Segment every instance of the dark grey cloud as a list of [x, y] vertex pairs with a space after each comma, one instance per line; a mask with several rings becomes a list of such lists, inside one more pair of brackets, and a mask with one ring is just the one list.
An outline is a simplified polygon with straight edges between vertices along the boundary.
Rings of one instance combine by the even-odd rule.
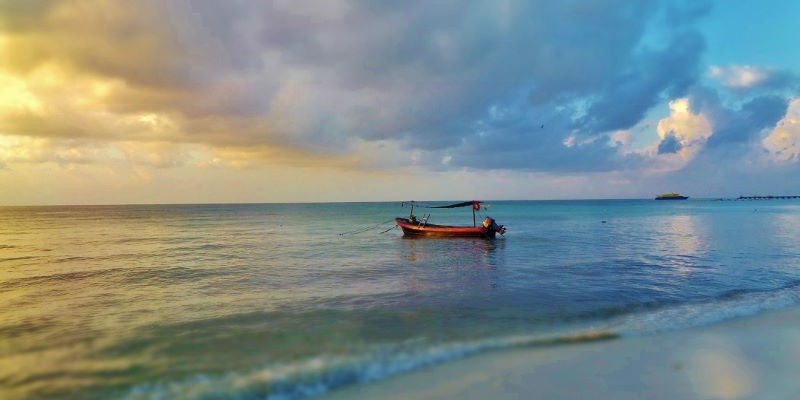
[[719, 147], [745, 143], [762, 138], [758, 135], [765, 129], [772, 127], [785, 115], [788, 107], [788, 98], [772, 95], [765, 95], [750, 100], [744, 104], [737, 110], [730, 109], [720, 110], [715, 110], [712, 122], [714, 130], [705, 147], [710, 150]]
[[[510, 27], [514, 30], [497, 43], [478, 66], [483, 74], [460, 81], [458, 96], [424, 96], [436, 103], [417, 111], [399, 136], [409, 150], [418, 149], [430, 151], [429, 163], [435, 167], [444, 157], [449, 159], [448, 166], [483, 168], [507, 168], [554, 171], [589, 171], [636, 167], [642, 163], [641, 156], [621, 154], [618, 147], [608, 145], [608, 137], [614, 130], [630, 128], [642, 119], [645, 113], [662, 99], [682, 95], [701, 73], [699, 61], [703, 50], [703, 39], [692, 30], [664, 28], [669, 39], [665, 46], [649, 46], [642, 41], [648, 25], [663, 12], [656, 3], [569, 4], [558, 6], [549, 5], [530, 14], [516, 13], [517, 19], [536, 20], [535, 27], [522, 23]], [[375, 137], [391, 139], [393, 132], [386, 132]]]
[[800, 76], [791, 71], [771, 69], [773, 70], [768, 70], [768, 74], [766, 78], [755, 87], [755, 89], [778, 90], [788, 91], [791, 93], [795, 93], [800, 92]]
[[590, 171], [607, 171], [632, 167], [643, 163], [641, 157], [633, 154], [625, 156], [621, 155], [619, 144], [609, 145], [610, 139], [606, 134], [588, 137], [569, 134], [574, 123], [569, 113], [559, 113], [554, 109], [540, 108], [524, 112], [522, 107], [509, 107], [508, 109], [496, 110], [492, 114], [471, 128], [476, 133], [464, 136], [459, 145], [432, 153], [428, 161], [433, 167], [444, 157], [451, 157], [450, 161], [446, 167], [465, 167], [483, 169], [514, 169], [534, 171], [573, 172]]
[[669, 132], [666, 136], [659, 144], [657, 150], [658, 154], [672, 154], [676, 153], [681, 150], [682, 146], [680, 142], [676, 137], [675, 132]]
[[679, 97], [685, 94], [686, 90], [696, 79], [700, 71], [700, 58], [704, 46], [702, 37], [695, 33], [687, 33], [675, 36], [668, 47], [660, 51], [648, 51], [631, 58], [629, 67], [617, 75], [611, 77], [599, 93], [598, 97], [589, 107], [587, 115], [578, 122], [577, 126], [586, 130], [590, 133], [606, 132], [621, 129], [628, 129], [641, 120], [647, 111], [655, 105], [664, 94], [667, 98]]

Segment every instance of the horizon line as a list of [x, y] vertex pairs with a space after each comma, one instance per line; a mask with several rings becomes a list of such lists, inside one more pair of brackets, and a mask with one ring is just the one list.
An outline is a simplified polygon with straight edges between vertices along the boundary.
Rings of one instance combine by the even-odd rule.
[[[348, 204], [371, 203], [399, 203], [412, 201], [429, 202], [444, 202], [478, 200], [476, 199], [437, 199], [435, 200], [370, 200], [312, 201], [272, 202], [268, 201], [258, 202], [190, 202], [183, 203], [173, 202], [160, 203], [156, 202], [150, 203], [145, 202], [119, 203], [60, 203], [38, 204], [0, 204], [1, 208], [28, 207], [97, 207], [120, 206], [204, 206], [221, 205], [288, 205], [311, 204]], [[606, 201], [647, 200], [654, 200], [654, 197], [647, 197], [625, 198], [551, 198], [529, 199], [499, 199], [479, 200], [483, 202], [515, 202], [538, 201]], [[749, 198], [791, 197], [799, 197], [792, 195], [753, 195], [745, 196], [741, 195], [734, 197], [691, 197], [687, 200], [735, 200]]]

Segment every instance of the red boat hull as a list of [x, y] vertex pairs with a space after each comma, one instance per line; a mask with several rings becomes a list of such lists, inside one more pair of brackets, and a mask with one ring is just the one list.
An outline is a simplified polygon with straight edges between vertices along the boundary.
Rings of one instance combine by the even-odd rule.
[[421, 224], [412, 222], [406, 218], [395, 218], [396, 225], [400, 227], [406, 236], [429, 237], [463, 237], [486, 238], [494, 238], [497, 232], [493, 229], [488, 229], [481, 226], [475, 227], [426, 224], [422, 225]]

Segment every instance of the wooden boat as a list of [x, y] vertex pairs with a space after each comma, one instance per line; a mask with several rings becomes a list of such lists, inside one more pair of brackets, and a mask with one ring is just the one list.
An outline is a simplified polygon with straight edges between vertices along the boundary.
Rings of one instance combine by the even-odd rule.
[[473, 226], [440, 225], [427, 223], [428, 217], [421, 220], [417, 219], [413, 214], [414, 202], [408, 202], [411, 206], [411, 211], [408, 218], [395, 218], [396, 225], [400, 227], [406, 236], [415, 237], [449, 237], [472, 238], [495, 238], [497, 233], [503, 235], [506, 231], [505, 227], [497, 224], [493, 218], [487, 216], [482, 222], [481, 226], [476, 225], [475, 212], [481, 210], [480, 201], [470, 201], [443, 206], [421, 206], [427, 208], [451, 208], [472, 206], [473, 215]]

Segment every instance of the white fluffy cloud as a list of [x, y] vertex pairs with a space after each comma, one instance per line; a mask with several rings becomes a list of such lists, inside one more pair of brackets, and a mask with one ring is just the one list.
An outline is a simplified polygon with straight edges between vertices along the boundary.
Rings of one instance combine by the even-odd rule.
[[765, 149], [767, 149], [775, 159], [784, 162], [789, 162], [800, 163], [800, 99], [795, 98], [789, 103], [789, 107], [785, 116], [762, 142]]
[[722, 66], [714, 65], [709, 67], [707, 74], [708, 77], [720, 83], [723, 87], [737, 91], [745, 91], [761, 89], [790, 89], [793, 87], [797, 88], [798, 79], [796, 75], [789, 71], [772, 68], [749, 65], [734, 65]]
[[702, 145], [712, 132], [712, 127], [707, 117], [700, 113], [696, 113], [692, 112], [688, 98], [680, 98], [669, 102], [670, 115], [666, 118], [660, 120], [657, 125], [657, 133], [662, 142], [672, 137], [676, 140], [677, 148], [670, 153], [677, 153], [682, 159], [687, 159], [697, 152]]
[[719, 81], [727, 87], [739, 89], [752, 87], [762, 83], [770, 76], [769, 70], [752, 66], [742, 65], [735, 65], [726, 67], [716, 66], [711, 66], [708, 71], [708, 76]]

